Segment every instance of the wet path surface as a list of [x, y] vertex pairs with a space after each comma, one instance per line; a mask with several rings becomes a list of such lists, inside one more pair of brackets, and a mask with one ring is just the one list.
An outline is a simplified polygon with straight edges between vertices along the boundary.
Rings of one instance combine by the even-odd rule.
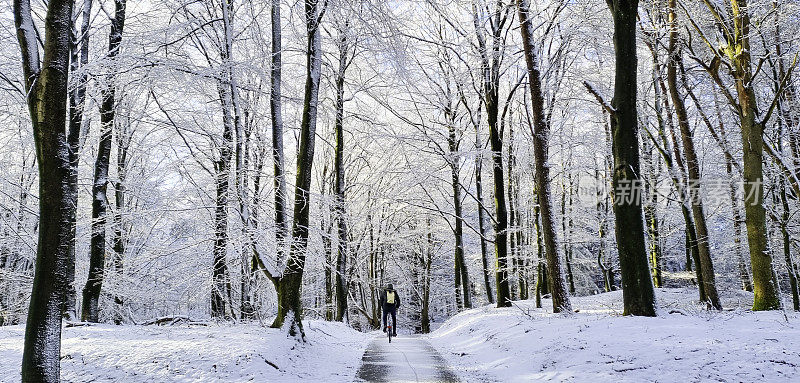
[[380, 336], [374, 339], [367, 348], [362, 359], [362, 365], [356, 375], [356, 382], [443, 382], [447, 383], [458, 382], [458, 378], [441, 355], [432, 347], [428, 341], [416, 336], [403, 335], [392, 339], [391, 345], [385, 336]]

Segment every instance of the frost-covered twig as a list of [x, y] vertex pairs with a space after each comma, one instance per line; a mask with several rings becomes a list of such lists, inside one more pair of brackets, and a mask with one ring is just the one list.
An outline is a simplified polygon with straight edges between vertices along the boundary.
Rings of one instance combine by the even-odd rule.
[[583, 81], [583, 84], [587, 91], [595, 97], [600, 104], [608, 113], [612, 115], [615, 113], [615, 109], [609, 104], [608, 104], [595, 88], [587, 81]]

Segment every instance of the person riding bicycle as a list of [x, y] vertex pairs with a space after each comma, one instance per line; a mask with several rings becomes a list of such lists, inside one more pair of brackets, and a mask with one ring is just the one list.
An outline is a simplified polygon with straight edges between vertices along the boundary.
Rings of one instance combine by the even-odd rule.
[[379, 300], [382, 307], [383, 332], [387, 332], [387, 317], [391, 312], [392, 322], [392, 336], [397, 336], [396, 327], [396, 311], [400, 304], [400, 298], [398, 294], [394, 289], [392, 284], [390, 282], [385, 289], [381, 292]]

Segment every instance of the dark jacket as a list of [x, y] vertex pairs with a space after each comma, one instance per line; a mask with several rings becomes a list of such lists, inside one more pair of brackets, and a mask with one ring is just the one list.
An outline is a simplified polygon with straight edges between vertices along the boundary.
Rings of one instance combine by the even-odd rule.
[[392, 304], [387, 303], [387, 292], [390, 291], [394, 292], [395, 299], [394, 300], [394, 308], [398, 308], [400, 305], [400, 299], [399, 295], [396, 290], [383, 289], [381, 293], [379, 299], [381, 306], [392, 306]]

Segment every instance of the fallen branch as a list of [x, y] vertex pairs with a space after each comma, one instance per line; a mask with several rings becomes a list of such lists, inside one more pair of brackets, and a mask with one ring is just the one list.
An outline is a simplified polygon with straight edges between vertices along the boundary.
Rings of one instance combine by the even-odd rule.
[[156, 318], [142, 323], [140, 324], [145, 325], [166, 325], [170, 326], [183, 323], [190, 325], [198, 325], [207, 326], [208, 324], [207, 322], [203, 321], [194, 320], [184, 315], [177, 315], [175, 316], [169, 316]]

